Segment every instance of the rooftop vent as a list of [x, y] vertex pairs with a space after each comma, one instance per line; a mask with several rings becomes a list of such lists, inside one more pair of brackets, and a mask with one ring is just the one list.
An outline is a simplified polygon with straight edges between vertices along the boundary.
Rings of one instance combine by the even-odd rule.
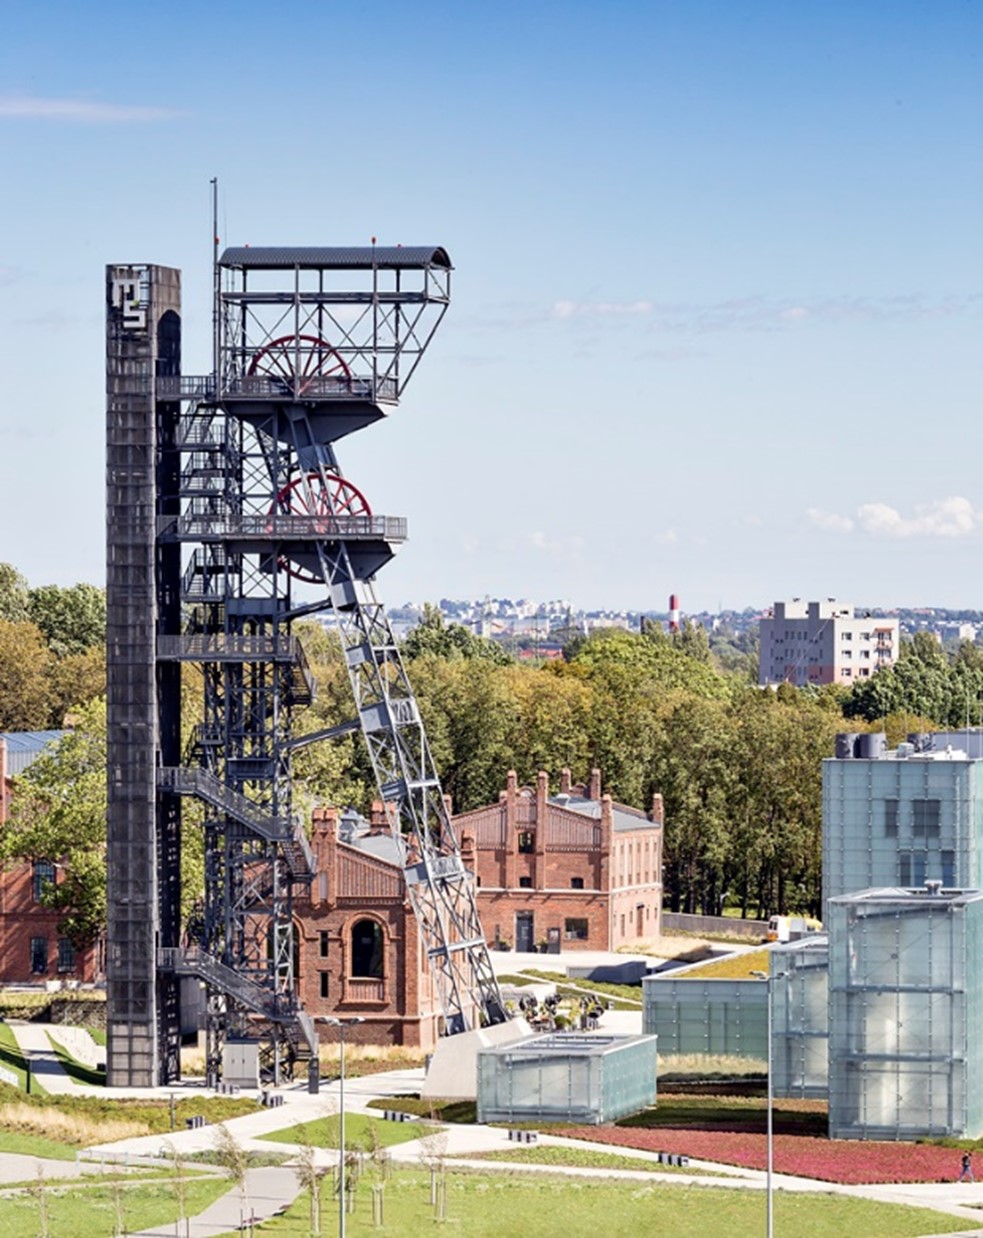
[[929, 895], [936, 896], [940, 895], [942, 887], [942, 881], [935, 879], [925, 881], [925, 890]]

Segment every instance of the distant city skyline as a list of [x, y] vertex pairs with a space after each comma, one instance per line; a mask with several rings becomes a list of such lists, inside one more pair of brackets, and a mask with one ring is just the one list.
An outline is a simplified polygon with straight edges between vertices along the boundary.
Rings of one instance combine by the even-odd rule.
[[[373, 503], [409, 520], [410, 540], [381, 583], [385, 600], [512, 593], [637, 610], [660, 609], [673, 591], [689, 612], [768, 605], [779, 597], [835, 596], [889, 607], [974, 604], [974, 568], [983, 546], [980, 198], [983, 6], [956, 1], [791, 5], [779, 0], [727, 0], [464, 6], [438, 1], [325, 6], [230, 4], [153, 6], [12, 1], [0, 46], [0, 148], [4, 163], [4, 231], [0, 241], [0, 334], [5, 393], [0, 408], [0, 554], [36, 583], [104, 580], [103, 267], [113, 261], [159, 262], [183, 268], [185, 373], [210, 369], [210, 178], [219, 177], [223, 244], [442, 243], [455, 265], [451, 310], [402, 405], [374, 435], [338, 447], [344, 470]], [[270, 61], [269, 39], [291, 30], [290, 60]]]

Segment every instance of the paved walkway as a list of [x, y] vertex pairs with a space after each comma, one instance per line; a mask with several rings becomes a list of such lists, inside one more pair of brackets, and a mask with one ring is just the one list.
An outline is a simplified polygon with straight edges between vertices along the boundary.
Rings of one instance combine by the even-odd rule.
[[[188, 1223], [185, 1233], [188, 1238], [211, 1238], [239, 1230], [243, 1220], [251, 1216], [256, 1224], [280, 1214], [291, 1205], [299, 1192], [298, 1179], [292, 1169], [281, 1167], [267, 1167], [247, 1170], [245, 1196], [236, 1188], [225, 1194]], [[174, 1238], [175, 1222], [166, 1225], [134, 1232], [131, 1238]]]
[[43, 1024], [8, 1019], [8, 1024], [24, 1057], [29, 1061], [32, 1075], [49, 1094], [67, 1094], [77, 1091], [77, 1085], [66, 1073], [55, 1053]]

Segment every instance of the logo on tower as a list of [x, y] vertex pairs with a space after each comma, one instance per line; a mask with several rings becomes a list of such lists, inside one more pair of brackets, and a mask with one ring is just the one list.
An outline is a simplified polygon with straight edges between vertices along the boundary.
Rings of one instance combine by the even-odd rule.
[[147, 277], [147, 268], [136, 267], [118, 268], [119, 273], [112, 276], [110, 297], [111, 305], [122, 313], [122, 326], [124, 330], [142, 331], [147, 329], [148, 290], [146, 281]]

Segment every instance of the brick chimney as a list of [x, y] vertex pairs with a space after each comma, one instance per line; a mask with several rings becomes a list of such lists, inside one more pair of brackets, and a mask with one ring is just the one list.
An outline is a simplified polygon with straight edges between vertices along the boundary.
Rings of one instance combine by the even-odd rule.
[[371, 806], [369, 819], [370, 831], [371, 834], [389, 833], [390, 830], [388, 816], [385, 804], [380, 800], [374, 800]]
[[591, 770], [588, 798], [593, 801], [597, 801], [601, 799], [601, 772], [597, 767]]
[[572, 793], [572, 787], [571, 772], [569, 768], [564, 768], [561, 770], [560, 783], [560, 793], [568, 795]]
[[664, 825], [664, 805], [662, 793], [654, 792], [652, 798], [652, 804], [650, 814], [650, 820], [654, 823], [661, 826]]

